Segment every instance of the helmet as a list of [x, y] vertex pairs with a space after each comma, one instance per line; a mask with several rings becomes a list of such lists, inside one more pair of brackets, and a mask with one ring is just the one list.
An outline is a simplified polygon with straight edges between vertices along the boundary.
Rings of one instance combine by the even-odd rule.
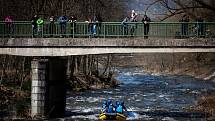
[[109, 106], [112, 102], [112, 100], [110, 99], [108, 99], [107, 103]]
[[103, 104], [107, 104], [107, 101], [105, 100], [104, 99]]
[[121, 105], [124, 105], [124, 101], [121, 101]]
[[120, 103], [119, 101], [116, 101], [116, 104], [117, 106], [121, 104]]

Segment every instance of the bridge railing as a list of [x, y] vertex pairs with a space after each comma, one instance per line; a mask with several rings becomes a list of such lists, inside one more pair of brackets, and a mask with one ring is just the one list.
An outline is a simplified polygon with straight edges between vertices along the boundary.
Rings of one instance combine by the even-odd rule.
[[[0, 22], [0, 38], [17, 37], [37, 37], [52, 38], [52, 37], [56, 38], [61, 37], [80, 38], [85, 37], [83, 38], [89, 37], [110, 38], [133, 37], [143, 37], [147, 38], [147, 36], [150, 38], [199, 38], [203, 37], [210, 38], [215, 37], [215, 22], [201, 22], [203, 23], [193, 22], [186, 23], [180, 22], [150, 22], [148, 35], [144, 34], [145, 29], [144, 28], [144, 24], [140, 22], [136, 22], [126, 23], [124, 25], [120, 22], [111, 22], [93, 23], [81, 22], [71, 23], [67, 22], [66, 24], [61, 24], [57, 22], [54, 23], [46, 22], [43, 25], [37, 26], [34, 30], [30, 21], [15, 21], [11, 23]], [[96, 24], [96, 31], [94, 32], [92, 31], [94, 26]]]

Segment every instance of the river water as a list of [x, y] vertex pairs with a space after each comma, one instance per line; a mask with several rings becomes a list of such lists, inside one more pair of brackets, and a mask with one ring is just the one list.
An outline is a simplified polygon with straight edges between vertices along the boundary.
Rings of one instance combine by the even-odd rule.
[[134, 117], [128, 118], [128, 120], [138, 120], [155, 121], [159, 120], [164, 121], [205, 121], [207, 116], [204, 113], [188, 111], [189, 108], [194, 105], [197, 99], [202, 96], [208, 96], [207, 91], [209, 89], [215, 89], [215, 84], [211, 82], [207, 82], [199, 80], [189, 76], [167, 76], [146, 74], [143, 68], [138, 68], [117, 68], [116, 70], [119, 74], [115, 77], [122, 83], [119, 87], [110, 89], [102, 89], [94, 91], [80, 92], [75, 93], [73, 92], [68, 92], [67, 97], [66, 109], [67, 111], [67, 117], [63, 120], [98, 120], [98, 115], [101, 108], [102, 101], [109, 98], [113, 99], [114, 101], [119, 100], [124, 101], [126, 106], [129, 111], [133, 111], [135, 115]]

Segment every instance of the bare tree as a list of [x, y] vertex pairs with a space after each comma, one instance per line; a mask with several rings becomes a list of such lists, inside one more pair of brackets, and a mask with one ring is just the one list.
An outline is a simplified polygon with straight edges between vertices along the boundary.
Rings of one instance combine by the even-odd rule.
[[0, 8], [1, 6], [0, 12], [0, 16], [5, 17], [3, 16], [9, 15], [13, 16], [15, 20], [30, 20], [31, 18], [34, 14], [38, 14], [45, 18], [50, 16], [52, 15], [59, 16], [63, 14], [68, 15], [66, 16], [75, 15], [77, 16], [79, 20], [85, 20], [87, 17], [92, 16], [96, 14], [100, 14], [106, 20], [119, 20], [122, 16], [126, 10], [124, 10], [124, 6], [122, 2], [114, 0], [7, 0], [3, 0], [1, 1], [0, 2]]
[[214, 6], [214, 1], [212, 0], [177, 0], [155, 0], [148, 4], [146, 11], [145, 9], [145, 13], [146, 12], [150, 9], [149, 8], [154, 6], [158, 4], [163, 7], [163, 10], [158, 15], [162, 16], [161, 21], [174, 16], [177, 15], [182, 14], [186, 14], [190, 16], [191, 18], [195, 19], [199, 16], [203, 17], [204, 18], [209, 20], [213, 20], [214, 18], [215, 7]]

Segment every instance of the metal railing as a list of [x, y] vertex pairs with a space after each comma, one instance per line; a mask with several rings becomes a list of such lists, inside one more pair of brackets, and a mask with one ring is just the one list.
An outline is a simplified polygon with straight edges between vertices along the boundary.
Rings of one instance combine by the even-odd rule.
[[[135, 22], [125, 23], [124, 25], [120, 22], [111, 22], [93, 23], [81, 22], [61, 24], [57, 22], [54, 23], [46, 22], [42, 25], [38, 26], [33, 29], [30, 21], [15, 21], [11, 23], [0, 22], [0, 38], [7, 38], [11, 37], [15, 38], [22, 37], [31, 38], [29, 37], [54, 38], [62, 37], [75, 38], [85, 38], [90, 37], [107, 38], [111, 38], [134, 37], [138, 37], [161, 38], [215, 38], [215, 22], [202, 22], [204, 23], [192, 22], [187, 23], [179, 22], [150, 22], [148, 35], [144, 34], [144, 24], [140, 22]], [[93, 27], [97, 27], [95, 32], [92, 31]]]

